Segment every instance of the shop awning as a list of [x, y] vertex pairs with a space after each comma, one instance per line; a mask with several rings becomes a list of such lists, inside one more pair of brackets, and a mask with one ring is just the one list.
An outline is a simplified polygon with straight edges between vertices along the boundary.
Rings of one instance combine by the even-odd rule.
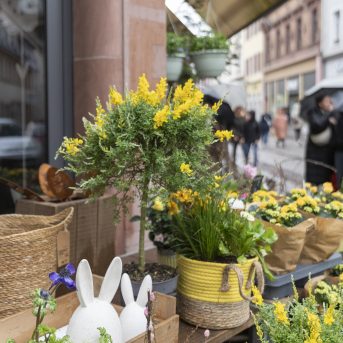
[[188, 3], [196, 9], [198, 13], [202, 16], [206, 23], [210, 25], [213, 29], [213, 30], [221, 32], [229, 37], [242, 29], [260, 17], [286, 1], [284, 0], [187, 0]]

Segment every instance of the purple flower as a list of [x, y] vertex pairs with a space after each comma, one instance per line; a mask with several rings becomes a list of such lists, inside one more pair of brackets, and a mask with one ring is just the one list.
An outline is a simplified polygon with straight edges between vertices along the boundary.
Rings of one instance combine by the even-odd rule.
[[63, 284], [69, 289], [75, 289], [76, 287], [75, 282], [71, 277], [75, 272], [75, 268], [72, 263], [68, 263], [65, 268], [62, 269], [59, 273], [55, 272], [49, 273], [49, 277], [52, 282], [51, 286], [49, 287], [51, 288], [56, 285]]

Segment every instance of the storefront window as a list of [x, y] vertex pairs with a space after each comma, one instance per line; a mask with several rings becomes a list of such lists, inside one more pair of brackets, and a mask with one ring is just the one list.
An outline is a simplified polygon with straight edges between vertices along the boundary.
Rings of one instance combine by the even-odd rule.
[[[45, 23], [45, 0], [10, 0], [0, 2], [0, 148], [0, 176], [15, 182], [24, 187], [28, 187], [34, 190], [37, 188], [37, 170], [39, 166], [46, 158], [47, 151], [46, 120], [46, 73], [45, 36], [46, 32]], [[1, 196], [0, 213], [10, 212], [14, 209], [11, 193], [7, 187], [0, 185]]]

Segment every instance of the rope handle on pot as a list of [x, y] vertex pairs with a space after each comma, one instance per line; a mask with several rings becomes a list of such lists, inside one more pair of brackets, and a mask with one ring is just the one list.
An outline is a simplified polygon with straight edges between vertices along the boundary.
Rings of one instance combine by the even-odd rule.
[[253, 283], [254, 283], [253, 276], [254, 270], [256, 273], [257, 283], [257, 287], [261, 294], [264, 292], [265, 283], [263, 269], [261, 263], [258, 261], [254, 261], [251, 266], [249, 271], [248, 278], [245, 289], [247, 290], [251, 289]]
[[230, 265], [230, 264], [226, 266], [225, 267], [223, 271], [222, 285], [220, 291], [225, 292], [229, 291], [230, 287], [229, 282], [229, 273], [231, 270], [235, 272], [237, 276], [239, 288], [239, 293], [241, 297], [245, 300], [250, 301], [251, 299], [252, 298], [246, 296], [243, 292], [242, 290], [243, 286], [243, 281], [244, 279], [243, 274], [240, 268], [239, 268], [235, 265]]
[[[229, 273], [231, 270], [235, 272], [237, 276], [240, 296], [245, 300], [250, 301], [254, 298], [247, 296], [243, 293], [243, 285], [244, 277], [242, 272], [240, 268], [235, 265], [226, 265], [223, 271], [222, 285], [219, 291], [225, 292], [229, 291], [230, 287], [229, 282]], [[256, 270], [256, 273], [258, 284], [257, 286], [260, 292], [263, 293], [264, 287], [264, 279], [263, 270], [261, 265], [258, 261], [254, 261], [250, 268], [247, 284], [245, 288], [250, 289], [251, 288], [253, 271]]]

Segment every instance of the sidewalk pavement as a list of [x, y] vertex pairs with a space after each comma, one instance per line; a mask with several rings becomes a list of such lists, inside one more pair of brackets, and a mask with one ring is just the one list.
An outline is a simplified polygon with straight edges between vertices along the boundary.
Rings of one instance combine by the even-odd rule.
[[[281, 177], [280, 176], [283, 172], [285, 180], [285, 186], [286, 190], [296, 187], [301, 187], [304, 179], [305, 165], [305, 151], [307, 138], [304, 134], [298, 143], [295, 140], [293, 130], [290, 130], [285, 144], [285, 148], [277, 147], [276, 144], [276, 138], [270, 134], [268, 143], [265, 147], [260, 141], [258, 147], [258, 172], [266, 177], [273, 178], [279, 186]], [[242, 149], [238, 148], [237, 151], [237, 164], [240, 169], [244, 166], [244, 157]], [[252, 150], [249, 155], [249, 163], [252, 164], [253, 160]], [[232, 147], [230, 150], [230, 156], [232, 156]]]

